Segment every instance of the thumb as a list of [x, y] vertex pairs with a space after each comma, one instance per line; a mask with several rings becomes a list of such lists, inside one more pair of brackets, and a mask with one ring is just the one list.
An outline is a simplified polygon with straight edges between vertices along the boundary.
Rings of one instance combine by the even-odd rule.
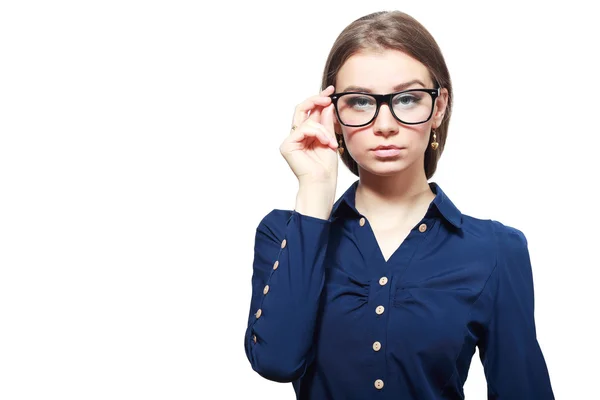
[[329, 134], [329, 136], [335, 140], [334, 125], [334, 106], [335, 105], [331, 104], [324, 108], [321, 114], [321, 123]]

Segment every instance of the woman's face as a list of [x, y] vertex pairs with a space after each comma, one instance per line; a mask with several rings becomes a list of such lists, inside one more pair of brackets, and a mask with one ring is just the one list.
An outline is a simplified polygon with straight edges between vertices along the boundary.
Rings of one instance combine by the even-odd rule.
[[[376, 119], [368, 125], [360, 127], [342, 126], [336, 118], [335, 126], [336, 132], [343, 132], [346, 149], [361, 168], [373, 174], [386, 176], [395, 174], [417, 164], [422, 169], [425, 151], [430, 144], [431, 129], [440, 126], [446, 106], [448, 93], [446, 89], [442, 89], [440, 95], [436, 100], [431, 120], [415, 125], [404, 124], [394, 118], [387, 103], [382, 104]], [[375, 94], [385, 94], [409, 89], [426, 88], [431, 89], [435, 87], [427, 69], [423, 64], [402, 52], [395, 50], [386, 50], [382, 52], [364, 52], [353, 55], [344, 63], [337, 75], [335, 93], [354, 91], [362, 92], [366, 89]], [[343, 105], [338, 102], [338, 109], [342, 112], [341, 108], [350, 106], [357, 111], [347, 111], [356, 113], [370, 107], [368, 101], [357, 99], [355, 102]], [[409, 115], [413, 102], [411, 96], [399, 99], [396, 109]], [[402, 149], [390, 155], [374, 151], [376, 147], [393, 145]], [[393, 89], [399, 85], [413, 80], [418, 81], [400, 89]], [[430, 98], [426, 93], [420, 93]]]

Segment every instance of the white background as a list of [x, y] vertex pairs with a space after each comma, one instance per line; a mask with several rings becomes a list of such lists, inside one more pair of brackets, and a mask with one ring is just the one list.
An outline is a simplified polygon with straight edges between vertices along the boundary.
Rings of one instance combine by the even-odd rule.
[[[372, 11], [398, 9], [413, 15], [433, 34], [443, 51], [455, 89], [455, 105], [445, 151], [434, 178], [463, 213], [480, 218], [492, 218], [522, 230], [528, 239], [534, 274], [538, 336], [558, 399], [585, 399], [597, 393], [600, 330], [598, 326], [599, 213], [598, 188], [598, 24], [595, 12], [582, 1], [548, 3], [392, 1], [262, 3], [258, 2], [140, 1], [7, 1], [0, 4], [0, 399], [293, 399], [293, 386], [266, 381], [252, 370], [244, 352], [243, 339], [249, 311], [254, 233], [261, 218], [274, 208], [293, 209], [298, 183], [277, 149], [288, 132], [295, 104], [318, 92], [324, 61], [337, 35], [351, 21]], [[476, 353], [465, 389], [467, 399], [485, 399], [485, 379]], [[356, 178], [340, 163], [338, 197]]]

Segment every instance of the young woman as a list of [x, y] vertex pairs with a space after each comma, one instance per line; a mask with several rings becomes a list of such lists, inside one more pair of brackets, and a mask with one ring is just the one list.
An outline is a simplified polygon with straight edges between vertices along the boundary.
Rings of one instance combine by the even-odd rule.
[[[488, 384], [489, 399], [514, 400], [545, 400], [554, 398], [547, 368], [536, 337], [532, 273], [526, 238], [520, 230], [493, 220], [482, 220], [461, 213], [437, 183], [429, 183], [444, 148], [452, 107], [452, 85], [445, 61], [435, 40], [419, 22], [402, 12], [380, 12], [356, 20], [343, 31], [333, 45], [324, 70], [321, 93], [297, 105], [291, 131], [279, 149], [300, 183], [294, 210], [273, 210], [261, 220], [256, 232], [250, 312], [245, 339], [246, 354], [254, 370], [270, 381], [292, 382], [298, 399], [464, 399], [463, 387], [475, 348], [479, 349]], [[360, 178], [335, 202], [339, 153], [345, 165]]]

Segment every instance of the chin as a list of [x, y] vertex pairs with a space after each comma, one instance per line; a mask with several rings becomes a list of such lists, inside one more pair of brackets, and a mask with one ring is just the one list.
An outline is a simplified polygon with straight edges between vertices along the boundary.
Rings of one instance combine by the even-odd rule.
[[405, 160], [398, 159], [394, 160], [387, 160], [383, 161], [375, 160], [370, 160], [365, 163], [357, 161], [360, 167], [371, 174], [381, 176], [390, 176], [395, 175], [407, 169], [409, 165], [407, 164]]

